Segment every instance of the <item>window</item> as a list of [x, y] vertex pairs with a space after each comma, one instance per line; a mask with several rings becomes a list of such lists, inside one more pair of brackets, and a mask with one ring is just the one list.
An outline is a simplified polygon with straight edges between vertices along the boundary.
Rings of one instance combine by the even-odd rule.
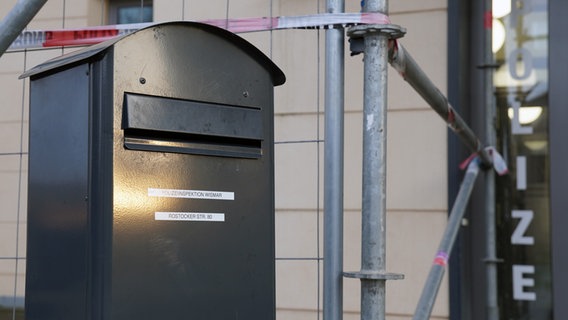
[[127, 24], [134, 23], [153, 22], [153, 8], [151, 0], [109, 0], [109, 24]]

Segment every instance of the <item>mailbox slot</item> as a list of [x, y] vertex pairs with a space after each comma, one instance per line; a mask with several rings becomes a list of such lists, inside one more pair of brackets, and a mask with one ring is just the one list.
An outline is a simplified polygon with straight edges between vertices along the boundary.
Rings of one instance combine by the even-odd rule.
[[261, 146], [263, 134], [263, 125], [261, 109], [257, 108], [224, 105], [136, 94], [126, 93], [124, 99], [123, 125], [124, 133], [124, 145], [127, 149], [136, 150], [193, 154], [246, 158], [260, 158], [262, 154]]

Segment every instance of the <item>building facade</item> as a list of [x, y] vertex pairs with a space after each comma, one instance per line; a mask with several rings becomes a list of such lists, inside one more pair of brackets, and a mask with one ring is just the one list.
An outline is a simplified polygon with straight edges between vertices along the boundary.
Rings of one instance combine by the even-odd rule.
[[[448, 90], [478, 132], [484, 131], [483, 111], [480, 107], [488, 94], [494, 100], [495, 110], [496, 145], [508, 163], [509, 175], [496, 179], [496, 241], [498, 268], [497, 289], [500, 315], [502, 319], [563, 319], [567, 315], [563, 300], [567, 283], [562, 271], [566, 266], [565, 241], [562, 229], [566, 222], [562, 186], [565, 180], [565, 173], [561, 166], [566, 156], [566, 147], [561, 143], [566, 117], [564, 107], [565, 91], [559, 77], [567, 68], [559, 56], [565, 52], [566, 43], [558, 31], [565, 23], [561, 17], [567, 6], [560, 0], [531, 0], [527, 1], [493, 1], [493, 21], [482, 18], [487, 14], [482, 4], [465, 4], [450, 3], [449, 16], [457, 20], [448, 24], [457, 31], [449, 34], [449, 70], [450, 78]], [[485, 222], [476, 216], [483, 211], [485, 196], [480, 190], [473, 196], [469, 218], [470, 227], [466, 228], [460, 245], [462, 261], [453, 265], [456, 269], [452, 300], [452, 316], [468, 319], [484, 318], [487, 289], [485, 278], [485, 245], [487, 241]], [[479, 47], [483, 36], [483, 30], [488, 26], [492, 27], [492, 61], [487, 61]], [[482, 70], [489, 69], [493, 73], [491, 89], [484, 83]], [[465, 82], [460, 86], [451, 84], [459, 80]]]
[[[505, 262], [500, 264], [498, 286], [502, 319], [562, 319], [568, 312], [555, 300], [568, 290], [567, 278], [559, 273], [566, 264], [566, 254], [562, 254], [562, 208], [567, 207], [561, 193], [566, 183], [560, 168], [568, 154], [562, 142], [563, 90], [552, 79], [562, 83], [562, 54], [567, 50], [559, 32], [565, 22], [558, 15], [568, 10], [561, 0], [511, 0], [509, 12], [497, 19], [505, 31], [503, 45], [495, 51], [494, 61], [500, 66], [512, 66], [504, 83], [495, 78], [498, 133], [498, 149], [502, 150], [512, 172], [511, 179], [498, 179], [498, 254]], [[323, 290], [323, 172], [325, 52], [325, 30], [281, 30], [240, 34], [274, 61], [286, 73], [287, 83], [275, 89], [276, 291], [277, 319], [321, 319]], [[387, 282], [387, 319], [411, 319], [431, 264], [462, 175], [457, 166], [468, 155], [440, 118], [402, 78], [389, 69], [387, 179], [387, 270], [405, 275], [405, 280]], [[448, 95], [453, 106], [460, 111], [479, 133], [485, 129], [479, 110], [484, 93], [482, 75], [476, 67], [483, 64], [483, 34], [486, 11], [477, 1], [391, 1], [389, 7], [391, 21], [407, 29], [406, 35], [400, 40], [440, 90]], [[13, 311], [22, 309], [25, 293], [28, 109], [29, 79], [18, 79], [19, 75], [40, 63], [76, 49], [72, 48], [48, 49], [6, 52], [0, 59], [0, 79], [3, 101], [0, 116], [0, 218], [0, 308], [9, 309], [0, 319], [12, 319]], [[141, 0], [49, 0], [29, 25], [30, 30], [48, 30], [122, 23], [309, 15], [325, 12], [325, 1], [251, 0], [241, 1]], [[439, 292], [432, 319], [484, 319], [484, 221], [478, 217], [484, 201], [480, 183], [470, 210], [446, 277]], [[360, 269], [362, 163], [363, 73], [362, 55], [350, 57], [346, 39], [345, 82], [345, 120], [344, 269], [348, 271]], [[344, 279], [344, 319], [358, 319], [360, 310], [359, 280]], [[521, 108], [540, 106], [547, 123], [532, 129], [519, 118]], [[536, 95], [529, 103], [529, 90], [544, 83], [549, 96]], [[17, 1], [11, 0], [0, 3], [0, 16], [5, 16]], [[345, 12], [360, 12], [360, 1], [346, 1]], [[507, 105], [517, 111], [509, 118]], [[547, 69], [555, 62], [561, 67]]]

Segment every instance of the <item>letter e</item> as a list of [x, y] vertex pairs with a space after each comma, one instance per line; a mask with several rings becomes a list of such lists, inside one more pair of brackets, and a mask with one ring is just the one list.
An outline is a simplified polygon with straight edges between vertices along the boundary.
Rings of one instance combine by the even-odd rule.
[[515, 300], [536, 301], [536, 292], [530, 292], [523, 290], [528, 287], [534, 287], [534, 279], [524, 277], [526, 274], [535, 274], [535, 267], [528, 265], [513, 265], [513, 275], [512, 273], [513, 281], [513, 299]]

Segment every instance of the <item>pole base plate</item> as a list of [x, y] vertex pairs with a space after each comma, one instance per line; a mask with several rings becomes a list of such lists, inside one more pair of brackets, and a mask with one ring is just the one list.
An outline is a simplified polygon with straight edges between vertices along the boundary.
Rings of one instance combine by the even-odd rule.
[[353, 278], [373, 280], [400, 280], [404, 279], [404, 275], [402, 274], [391, 273], [372, 271], [359, 271], [357, 272], [345, 272], [344, 271], [343, 276], [349, 278]]

